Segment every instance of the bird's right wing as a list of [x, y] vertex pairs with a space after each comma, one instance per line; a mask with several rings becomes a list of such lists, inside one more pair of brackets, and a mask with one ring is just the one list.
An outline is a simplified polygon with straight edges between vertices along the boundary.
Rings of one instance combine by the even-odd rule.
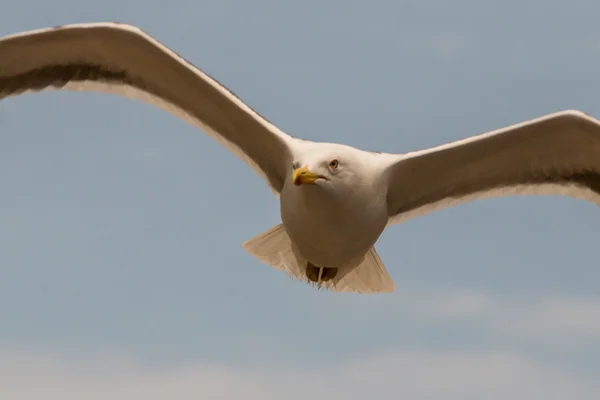
[[51, 89], [63, 89], [106, 92], [151, 103], [199, 127], [255, 169], [269, 184], [277, 195], [282, 188], [290, 158], [290, 144], [295, 140], [281, 131], [253, 110], [222, 85], [138, 28], [129, 25], [114, 23], [91, 23], [70, 25], [25, 32], [0, 38], [0, 99], [27, 92]]
[[429, 149], [403, 155], [384, 155], [387, 165], [385, 173], [389, 180], [387, 199], [390, 225], [410, 218], [471, 200], [512, 195], [565, 195], [586, 200], [600, 205], [600, 122], [584, 113], [576, 111], [563, 111], [455, 142]]

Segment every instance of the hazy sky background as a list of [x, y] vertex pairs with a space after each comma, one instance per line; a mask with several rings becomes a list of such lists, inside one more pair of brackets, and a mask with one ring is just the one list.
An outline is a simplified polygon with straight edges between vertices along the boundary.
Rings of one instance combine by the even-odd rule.
[[[320, 292], [256, 261], [242, 249], [241, 243], [280, 222], [278, 204], [265, 182], [246, 165], [202, 132], [152, 106], [102, 94], [48, 92], [8, 99], [0, 103], [0, 398], [12, 400], [239, 399], [403, 398], [412, 399], [597, 399], [600, 388], [600, 272], [598, 261], [600, 210], [592, 204], [565, 198], [505, 198], [465, 204], [395, 226], [384, 233], [376, 247], [397, 285], [396, 293], [372, 296]], [[600, 4], [596, 1], [517, 0], [397, 1], [148, 0], [118, 1], [55, 0], [43, 8], [39, 0], [2, 0], [0, 18], [0, 35], [75, 22], [118, 21], [137, 25], [235, 91], [246, 102], [289, 134], [309, 139], [345, 143], [365, 149], [401, 153], [448, 142], [564, 109], [576, 108], [600, 118]]]

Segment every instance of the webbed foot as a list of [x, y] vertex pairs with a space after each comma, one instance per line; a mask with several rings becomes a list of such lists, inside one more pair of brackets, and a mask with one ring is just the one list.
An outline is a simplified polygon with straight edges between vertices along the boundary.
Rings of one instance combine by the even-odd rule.
[[339, 269], [335, 268], [327, 267], [328, 268], [323, 268], [323, 270], [321, 276], [321, 280], [325, 282], [326, 282], [336, 277], [338, 270]]
[[313, 264], [309, 262], [306, 269], [306, 275], [309, 280], [315, 283], [319, 281], [319, 274], [322, 269], [321, 277], [321, 281], [326, 282], [336, 277], [338, 270], [337, 268], [323, 267], [324, 268], [314, 266]]

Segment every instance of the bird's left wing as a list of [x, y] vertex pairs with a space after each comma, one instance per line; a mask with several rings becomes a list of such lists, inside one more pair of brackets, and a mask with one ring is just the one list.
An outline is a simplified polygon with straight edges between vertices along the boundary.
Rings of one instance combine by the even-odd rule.
[[0, 38], [0, 99], [27, 92], [51, 89], [64, 89], [107, 92], [147, 102], [163, 109], [199, 127], [255, 169], [258, 174], [264, 177], [277, 195], [283, 186], [290, 156], [290, 144], [294, 139], [282, 132], [253, 110], [222, 85], [138, 28], [126, 24], [110, 23], [91, 23], [87, 24], [76, 24], [25, 32]]
[[564, 195], [587, 200], [600, 205], [600, 121], [578, 111], [562, 111], [470, 138], [430, 149], [396, 156], [387, 155], [385, 173], [389, 182], [388, 197], [389, 224], [401, 222], [416, 216], [475, 199], [513, 195]]

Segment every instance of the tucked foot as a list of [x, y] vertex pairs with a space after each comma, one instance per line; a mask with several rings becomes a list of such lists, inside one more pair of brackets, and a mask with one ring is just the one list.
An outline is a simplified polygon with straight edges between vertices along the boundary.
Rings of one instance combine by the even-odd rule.
[[338, 270], [337, 268], [325, 267], [326, 268], [322, 268], [321, 281], [326, 282], [336, 277]]
[[309, 280], [315, 283], [319, 281], [319, 275], [321, 272], [321, 281], [326, 282], [334, 278], [337, 274], [338, 270], [337, 268], [323, 267], [324, 268], [314, 266], [313, 264], [309, 262], [306, 269], [306, 275]]
[[319, 276], [320, 268], [315, 266], [311, 263], [309, 262], [307, 265], [306, 271], [306, 275], [309, 280], [313, 282], [318, 282], [319, 278]]

